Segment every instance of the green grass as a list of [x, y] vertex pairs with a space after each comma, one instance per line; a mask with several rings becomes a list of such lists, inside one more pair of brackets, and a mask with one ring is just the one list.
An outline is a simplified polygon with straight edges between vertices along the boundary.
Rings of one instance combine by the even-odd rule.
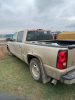
[[75, 100], [75, 84], [69, 85], [64, 84], [58, 81], [56, 85], [57, 86], [53, 86], [52, 87], [51, 82], [49, 82], [46, 84], [39, 83], [37, 82], [31, 77], [28, 65], [16, 57], [14, 56], [11, 57], [11, 56], [6, 55], [6, 59], [0, 61], [0, 92], [2, 93], [6, 93], [23, 97], [32, 98], [34, 100]]

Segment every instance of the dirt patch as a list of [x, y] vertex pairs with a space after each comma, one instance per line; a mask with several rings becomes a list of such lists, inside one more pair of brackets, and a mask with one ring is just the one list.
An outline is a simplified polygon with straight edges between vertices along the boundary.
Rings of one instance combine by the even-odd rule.
[[7, 50], [6, 46], [0, 46], [0, 60], [6, 59], [5, 58], [6, 53], [7, 55]]

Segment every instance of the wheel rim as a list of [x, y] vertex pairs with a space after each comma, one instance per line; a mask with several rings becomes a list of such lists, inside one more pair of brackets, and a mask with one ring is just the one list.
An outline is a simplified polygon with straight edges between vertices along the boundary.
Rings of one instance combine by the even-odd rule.
[[40, 72], [38, 66], [37, 65], [33, 63], [32, 66], [32, 72], [35, 77], [39, 77]]

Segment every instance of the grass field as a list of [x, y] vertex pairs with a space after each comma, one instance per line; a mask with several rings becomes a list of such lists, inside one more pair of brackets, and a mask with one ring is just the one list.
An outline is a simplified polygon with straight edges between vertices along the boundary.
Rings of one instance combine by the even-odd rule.
[[31, 77], [28, 65], [26, 64], [22, 61], [16, 57], [14, 56], [10, 57], [12, 56], [8, 56], [6, 53], [5, 59], [1, 60], [0, 63], [0, 92], [2, 93], [6, 93], [19, 96], [22, 97], [26, 97], [30, 99], [31, 97], [31, 100], [75, 100], [75, 84], [69, 85], [64, 84], [58, 81], [56, 85], [57, 86], [52, 86], [51, 83], [52, 82], [50, 82], [46, 84], [39, 83], [37, 82]]

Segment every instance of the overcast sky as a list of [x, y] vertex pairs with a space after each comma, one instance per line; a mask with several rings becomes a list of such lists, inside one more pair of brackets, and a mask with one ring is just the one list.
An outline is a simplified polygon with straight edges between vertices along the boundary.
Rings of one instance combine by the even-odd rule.
[[1, 33], [4, 34], [11, 33], [15, 32], [19, 30], [30, 29], [48, 29], [54, 31], [75, 31], [75, 0], [0, 0], [0, 35]]

